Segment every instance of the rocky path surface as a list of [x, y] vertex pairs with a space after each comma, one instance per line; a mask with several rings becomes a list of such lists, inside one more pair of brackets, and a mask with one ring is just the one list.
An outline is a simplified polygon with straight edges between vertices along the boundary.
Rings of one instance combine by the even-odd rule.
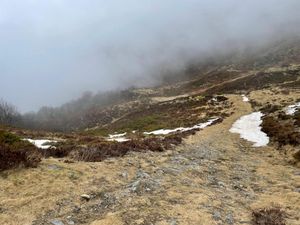
[[59, 200], [52, 209], [42, 213], [32, 224], [36, 225], [46, 224], [59, 225], [86, 224], [99, 225], [176, 225], [251, 224], [251, 213], [253, 209], [276, 204], [284, 208], [289, 214], [288, 224], [299, 224], [300, 218], [300, 173], [299, 169], [288, 164], [279, 153], [271, 147], [253, 148], [252, 144], [241, 139], [235, 134], [231, 134], [229, 130], [234, 122], [241, 116], [252, 112], [250, 104], [242, 101], [241, 96], [230, 96], [230, 100], [234, 103], [234, 113], [221, 123], [207, 128], [188, 138], [185, 143], [174, 150], [161, 153], [132, 153], [123, 158], [111, 159], [101, 163], [91, 165], [91, 171], [85, 181], [81, 181], [78, 185], [82, 185], [81, 191], [86, 194], [85, 199], [79, 198], [77, 192], [71, 193], [63, 199]]

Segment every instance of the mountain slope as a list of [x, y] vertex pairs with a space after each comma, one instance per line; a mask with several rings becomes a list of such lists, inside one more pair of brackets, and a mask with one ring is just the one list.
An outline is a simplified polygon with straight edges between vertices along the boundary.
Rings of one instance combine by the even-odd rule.
[[[175, 150], [162, 153], [132, 153], [122, 158], [112, 159], [97, 163], [86, 164], [82, 163], [67, 164], [51, 159], [47, 160], [35, 171], [18, 171], [18, 177], [13, 173], [9, 173], [5, 179], [1, 178], [2, 189], [0, 197], [1, 208], [3, 212], [0, 217], [5, 224], [30, 224], [33, 219], [33, 224], [51, 224], [54, 220], [66, 223], [73, 221], [77, 224], [177, 224], [251, 224], [251, 211], [257, 208], [268, 207], [274, 203], [279, 205], [289, 213], [288, 224], [298, 224], [300, 194], [297, 190], [300, 181], [299, 170], [295, 167], [287, 164], [280, 153], [274, 150], [272, 146], [261, 148], [252, 148], [250, 143], [229, 132], [230, 127], [241, 116], [253, 111], [250, 104], [242, 101], [241, 97], [237, 95], [228, 95], [230, 101], [234, 104], [235, 112], [221, 123], [210, 127], [189, 138]], [[81, 200], [81, 194], [87, 194], [91, 196], [91, 201]], [[14, 196], [23, 201], [12, 200]], [[14, 214], [14, 223], [10, 218]], [[14, 186], [17, 180], [19, 186]]]

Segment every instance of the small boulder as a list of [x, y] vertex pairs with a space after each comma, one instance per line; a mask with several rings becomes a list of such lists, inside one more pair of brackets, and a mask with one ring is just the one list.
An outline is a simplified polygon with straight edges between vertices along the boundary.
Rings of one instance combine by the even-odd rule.
[[89, 201], [91, 198], [91, 196], [86, 194], [82, 194], [84, 195], [81, 195], [81, 198], [87, 201]]

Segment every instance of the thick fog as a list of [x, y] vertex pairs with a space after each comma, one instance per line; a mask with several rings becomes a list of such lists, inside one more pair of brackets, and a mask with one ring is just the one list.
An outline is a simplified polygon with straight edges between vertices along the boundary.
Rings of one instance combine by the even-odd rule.
[[235, 48], [242, 48], [248, 45], [255, 46], [270, 41], [284, 34], [295, 33], [299, 32], [300, 18], [300, 0], [158, 0], [22, 0], [0, 0], [0, 97], [16, 105], [22, 111], [34, 110], [43, 105], [58, 105], [78, 96], [85, 90], [99, 91], [109, 90], [136, 85], [149, 85], [159, 82], [159, 75], [163, 71], [180, 69], [190, 60], [202, 58]]

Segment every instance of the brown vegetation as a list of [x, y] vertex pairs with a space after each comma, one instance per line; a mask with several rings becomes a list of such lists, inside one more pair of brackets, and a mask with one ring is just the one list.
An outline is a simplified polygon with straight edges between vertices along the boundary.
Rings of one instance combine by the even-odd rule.
[[[56, 148], [52, 148], [41, 150], [44, 157], [51, 157], [58, 158], [69, 157], [75, 160], [81, 161], [94, 162], [102, 161], [108, 158], [115, 157], [121, 157], [130, 152], [144, 152], [148, 151], [157, 152], [161, 152], [168, 149], [172, 149], [172, 147], [181, 144], [184, 138], [190, 135], [194, 135], [200, 129], [193, 129], [193, 130], [171, 134], [165, 137], [158, 137], [152, 136], [146, 137], [137, 136], [137, 137], [125, 142], [115, 142], [107, 141], [101, 138], [94, 136], [89, 137], [87, 136], [81, 137], [64, 142], [58, 143]], [[219, 123], [223, 120], [218, 118], [213, 124]]]
[[273, 208], [268, 208], [258, 209], [252, 212], [253, 220], [253, 224], [256, 225], [284, 225], [286, 224], [286, 220], [285, 222], [287, 216], [285, 212], [279, 207], [271, 207]]
[[18, 137], [12, 134], [5, 131], [0, 131], [0, 171], [3, 170], [20, 167], [36, 167], [41, 160], [41, 155], [36, 147], [26, 141], [23, 141]]
[[299, 71], [297, 70], [288, 70], [290, 71], [283, 72], [279, 71], [273, 72], [259, 72], [249, 76], [229, 82], [211, 88], [206, 91], [206, 94], [229, 93], [234, 93], [238, 91], [246, 91], [257, 90], [268, 87], [273, 84], [283, 84], [281, 83], [296, 81], [299, 75]]
[[147, 152], [145, 151], [161, 152], [168, 148], [172, 145], [176, 145], [182, 143], [182, 138], [178, 136], [171, 136], [164, 138], [146, 138], [141, 140], [135, 139], [137, 140], [132, 140], [125, 142], [104, 142], [85, 147], [81, 147], [77, 148], [73, 151], [71, 151], [69, 156], [74, 159], [79, 161], [94, 162], [98, 162], [111, 157], [121, 157], [130, 152]]
[[[148, 151], [157, 152], [161, 152], [165, 150], [170, 149], [174, 146], [181, 144], [184, 138], [190, 135], [194, 135], [198, 129], [194, 129], [186, 132], [173, 134], [165, 137], [155, 137], [139, 138], [124, 142], [112, 142], [94, 138], [86, 139], [84, 143], [81, 139], [75, 140], [71, 140], [67, 142], [63, 142], [58, 144], [56, 148], [52, 148], [40, 150], [45, 158], [51, 157], [58, 158], [69, 157], [75, 160], [81, 161], [94, 162], [102, 161], [108, 158], [115, 157], [121, 157], [130, 152], [144, 152]], [[221, 121], [221, 120], [214, 122], [216, 123]]]
[[172, 146], [181, 144], [183, 137], [189, 134], [195, 134], [195, 130], [185, 134], [176, 134], [168, 136], [164, 138], [155, 137], [151, 137], [142, 139], [136, 139], [124, 142], [102, 142], [95, 144], [90, 145], [86, 147], [81, 147], [77, 148], [73, 151], [71, 151], [69, 156], [74, 159], [80, 161], [94, 162], [101, 161], [108, 158], [113, 157], [119, 157], [123, 156], [129, 152], [147, 152], [145, 151], [160, 152], [172, 148]]
[[289, 144], [294, 146], [300, 144], [300, 133], [297, 131], [295, 129], [292, 121], [289, 120], [284, 122], [276, 119], [272, 116], [266, 116], [263, 120], [262, 127], [262, 131], [268, 134], [268, 136], [272, 138], [275, 141], [281, 146]]

